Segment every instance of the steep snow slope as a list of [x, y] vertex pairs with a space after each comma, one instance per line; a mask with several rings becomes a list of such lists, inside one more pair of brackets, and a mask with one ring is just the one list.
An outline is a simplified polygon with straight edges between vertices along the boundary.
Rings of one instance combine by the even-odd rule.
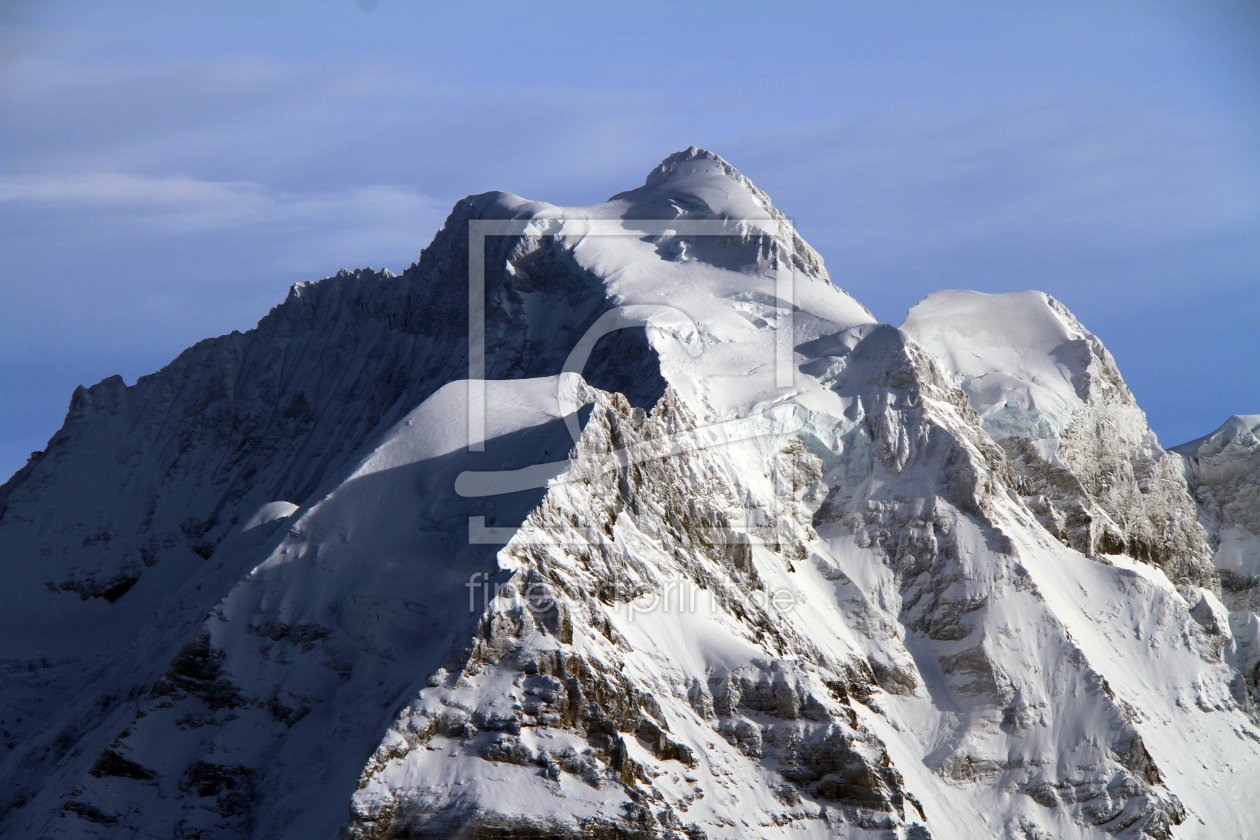
[[[78, 833], [84, 819], [149, 837], [256, 832], [261, 836], [319, 837], [345, 818], [346, 797], [397, 696], [445, 663], [447, 649], [470, 633], [469, 591], [464, 585], [471, 574], [493, 572], [496, 546], [468, 544], [468, 513], [519, 521], [541, 499], [541, 489], [519, 491], [471, 503], [454, 492], [455, 479], [464, 469], [511, 470], [530, 465], [539, 452], [566, 453], [572, 444], [562, 418], [555, 414], [558, 378], [489, 382], [486, 451], [467, 452], [467, 381], [445, 385], [392, 428], [332, 492], [312, 506], [289, 515], [261, 562], [246, 573], [173, 659], [151, 676], [151, 689], [123, 706], [85, 742], [94, 746], [60, 767], [24, 811], [54, 811], [70, 787], [77, 792], [50, 827], [13, 821], [17, 831]], [[256, 542], [242, 545], [229, 537], [215, 554], [257, 556]], [[342, 791], [342, 800], [311, 795], [324, 788]]]
[[[97, 386], [87, 411], [1, 493], [0, 562], [45, 586], [43, 608], [68, 616], [58, 661], [14, 618], [1, 697], [24, 718], [0, 770], [10, 791], [0, 830], [25, 837], [629, 837], [1244, 838], [1260, 773], [1260, 730], [1246, 677], [1257, 624], [1224, 617], [1208, 545], [1176, 459], [1160, 450], [1104, 348], [1059, 305], [1042, 295], [930, 297], [900, 331], [875, 320], [827, 278], [821, 261], [755, 187], [719, 157], [694, 149], [669, 157], [641, 187], [589, 208], [561, 208], [495, 193], [463, 201], [419, 263], [400, 278], [352, 274], [300, 291], [343, 301], [312, 312], [290, 300], [249, 334], [212, 342], [256, 348], [253, 366], [209, 359], [249, 410], [272, 419], [294, 396], [260, 373], [292, 363], [288, 379], [329, 398], [297, 435], [261, 422], [251, 438], [220, 439], [236, 420], [196, 421], [225, 391], [212, 376], [178, 391], [178, 364], [130, 389]], [[160, 559], [112, 601], [59, 586], [121, 568], [148, 493], [215, 524], [195, 539], [180, 531], [185, 567]], [[485, 452], [469, 451], [468, 403], [484, 384], [465, 382], [469, 221], [520, 219], [520, 232], [487, 240]], [[75, 483], [100, 472], [85, 515], [60, 505]], [[92, 639], [90, 610], [124, 610], [105, 641]], [[188, 440], [186, 461], [126, 461]], [[576, 377], [583, 334], [627, 325], [600, 340]], [[149, 393], [178, 393], [179, 412], [147, 413]], [[396, 395], [363, 402], [364, 382], [396, 382]], [[124, 536], [79, 544], [100, 521]], [[44, 547], [54, 564], [29, 575]], [[289, 352], [290, 333], [313, 349]]]

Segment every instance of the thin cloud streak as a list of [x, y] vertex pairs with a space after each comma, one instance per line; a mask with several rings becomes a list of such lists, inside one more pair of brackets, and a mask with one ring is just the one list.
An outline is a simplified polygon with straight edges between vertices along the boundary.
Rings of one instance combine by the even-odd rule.
[[14, 212], [60, 213], [89, 212], [102, 214], [111, 228], [133, 234], [148, 233], [178, 235], [216, 233], [260, 226], [282, 228], [306, 224], [325, 228], [336, 218], [344, 227], [364, 229], [384, 223], [393, 230], [404, 220], [431, 219], [444, 211], [449, 203], [402, 187], [387, 185], [366, 186], [335, 193], [297, 194], [274, 189], [251, 181], [218, 182], [186, 177], [163, 177], [105, 172], [79, 175], [57, 175], [0, 181], [0, 201], [15, 205]]

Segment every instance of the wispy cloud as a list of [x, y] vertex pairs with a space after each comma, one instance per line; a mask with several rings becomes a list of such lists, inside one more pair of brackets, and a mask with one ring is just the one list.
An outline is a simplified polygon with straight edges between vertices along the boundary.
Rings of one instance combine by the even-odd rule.
[[[367, 67], [342, 59], [284, 64], [255, 54], [157, 62], [101, 64], [34, 60], [0, 69], [0, 101], [10, 174], [35, 175], [112, 172], [154, 177], [185, 177], [225, 183], [250, 182], [293, 192], [352, 188], [365, 184], [407, 185], [431, 194], [458, 194], [496, 188], [515, 190], [588, 190], [626, 163], [627, 152], [642, 156], [641, 169], [656, 156], [659, 127], [684, 106], [664, 94], [621, 90], [567, 90], [525, 73], [502, 84], [487, 86], [456, 79], [433, 80], [408, 71], [406, 64]], [[625, 183], [609, 181], [609, 188], [622, 189]]]
[[189, 177], [162, 177], [112, 172], [72, 175], [27, 176], [0, 181], [0, 200], [12, 214], [48, 214], [56, 217], [90, 215], [96, 218], [95, 231], [139, 239], [155, 236], [194, 237], [276, 234], [275, 251], [268, 264], [315, 271], [323, 260], [345, 258], [348, 252], [381, 247], [395, 254], [402, 243], [418, 253], [418, 244], [439, 225], [450, 204], [449, 199], [436, 199], [401, 186], [376, 185], [331, 192], [292, 193], [249, 181], [216, 182]]
[[14, 202], [31, 202], [46, 205], [96, 205], [104, 207], [154, 207], [221, 206], [237, 211], [247, 208], [271, 204], [262, 185], [245, 181], [216, 183], [187, 177], [157, 177], [109, 172], [72, 175], [29, 176], [0, 182], [0, 200]]

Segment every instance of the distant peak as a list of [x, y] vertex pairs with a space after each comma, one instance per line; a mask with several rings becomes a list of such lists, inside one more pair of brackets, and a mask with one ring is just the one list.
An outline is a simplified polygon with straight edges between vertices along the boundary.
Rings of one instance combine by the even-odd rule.
[[1245, 428], [1246, 430], [1254, 432], [1260, 429], [1260, 414], [1248, 415], [1236, 415], [1231, 416], [1226, 422], [1226, 426], [1232, 425], [1236, 428]]
[[1170, 450], [1189, 458], [1198, 455], [1201, 448], [1208, 444], [1214, 444], [1218, 447], [1223, 446], [1230, 441], [1241, 439], [1245, 441], [1260, 439], [1260, 414], [1252, 415], [1235, 415], [1230, 416], [1221, 426], [1207, 435], [1170, 448]]
[[1230, 416], [1220, 427], [1204, 438], [1231, 438], [1255, 432], [1260, 426], [1260, 415], [1240, 415], [1236, 414]]

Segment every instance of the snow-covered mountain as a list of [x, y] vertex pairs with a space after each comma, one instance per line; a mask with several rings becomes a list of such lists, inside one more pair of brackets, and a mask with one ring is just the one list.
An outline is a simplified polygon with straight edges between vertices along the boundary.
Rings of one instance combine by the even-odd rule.
[[1203, 523], [1215, 552], [1215, 565], [1219, 568], [1224, 599], [1230, 609], [1243, 615], [1260, 611], [1260, 415], [1234, 415], [1212, 434], [1174, 448], [1185, 460], [1186, 477], [1198, 503]]
[[666, 159], [641, 186], [598, 205], [565, 209], [495, 192], [462, 200], [421, 260], [401, 275], [363, 270], [298, 287], [252, 331], [202, 342], [131, 388], [116, 377], [75, 393], [64, 429], [0, 490], [0, 736], [0, 833], [12, 837], [399, 838], [437, 837], [746, 838], [1244, 838], [1252, 835], [1260, 773], [1257, 418], [1234, 418], [1215, 434], [1169, 453], [1160, 447], [1105, 348], [1058, 302], [1042, 294], [936, 293], [914, 308], [900, 329], [881, 324], [829, 279], [819, 258], [756, 187], [719, 157], [693, 148]]

